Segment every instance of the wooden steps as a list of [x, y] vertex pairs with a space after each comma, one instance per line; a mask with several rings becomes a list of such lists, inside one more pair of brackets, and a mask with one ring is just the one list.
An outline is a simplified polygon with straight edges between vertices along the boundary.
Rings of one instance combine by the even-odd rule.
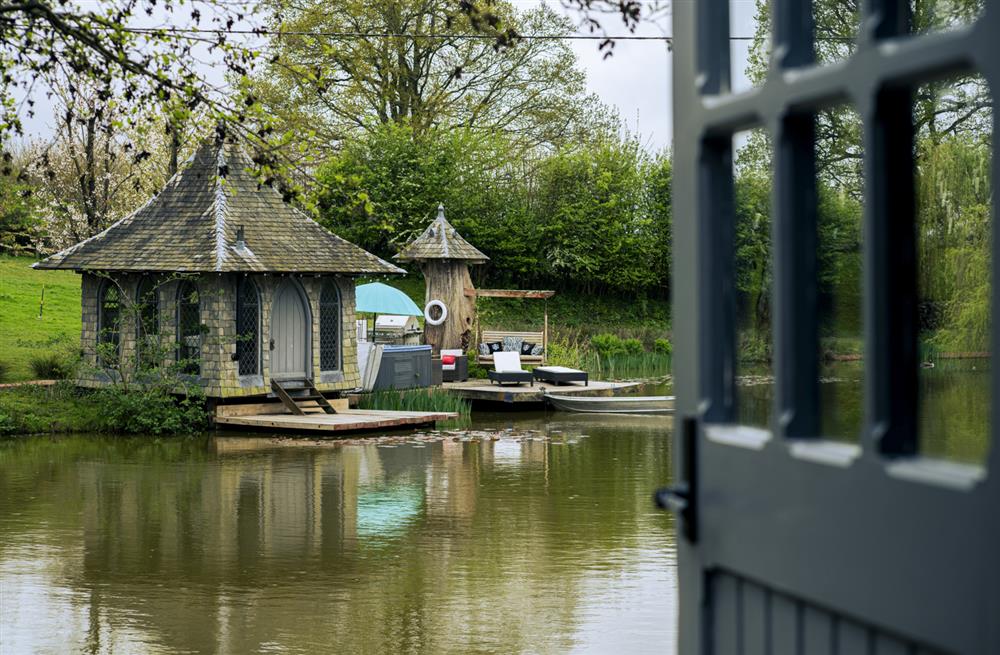
[[338, 412], [317, 389], [311, 379], [281, 380], [271, 379], [271, 389], [292, 415], [336, 414]]

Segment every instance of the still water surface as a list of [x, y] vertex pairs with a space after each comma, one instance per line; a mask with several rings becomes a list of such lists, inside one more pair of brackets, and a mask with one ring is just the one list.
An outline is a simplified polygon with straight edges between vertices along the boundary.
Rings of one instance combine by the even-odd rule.
[[[264, 438], [222, 437], [199, 440], [112, 439], [88, 436], [0, 441], [0, 653], [673, 653], [675, 648], [676, 584], [672, 517], [652, 509], [650, 491], [669, 481], [671, 419], [652, 416], [585, 416], [551, 413], [495, 414], [476, 412], [472, 427], [462, 432], [417, 433], [385, 440], [304, 444]], [[988, 450], [989, 364], [981, 361], [941, 365], [921, 375], [922, 448], [927, 455], [981, 464]], [[828, 369], [822, 391], [825, 435], [855, 442], [861, 424], [863, 367], [847, 363]], [[741, 420], [762, 425], [768, 420], [772, 390], [765, 373], [740, 389]]]
[[0, 653], [457, 653], [672, 652], [674, 639], [675, 587], [672, 518], [652, 508], [651, 491], [669, 475], [670, 422], [667, 418], [478, 413], [470, 434], [412, 438], [406, 443], [282, 447], [267, 439], [217, 438], [206, 441], [68, 437], [0, 442]]

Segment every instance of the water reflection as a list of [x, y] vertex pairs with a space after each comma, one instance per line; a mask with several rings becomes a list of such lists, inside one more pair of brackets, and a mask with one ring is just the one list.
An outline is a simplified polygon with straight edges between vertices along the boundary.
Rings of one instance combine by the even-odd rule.
[[494, 441], [451, 434], [441, 440], [289, 448], [268, 439], [216, 439], [208, 443], [87, 438], [33, 439], [0, 444], [0, 652], [351, 652], [606, 652], [610, 646], [629, 653], [672, 651], [674, 569], [670, 518], [650, 507], [650, 493], [669, 473], [669, 419], [572, 418], [478, 416], [475, 429], [499, 431]]
[[[984, 466], [989, 453], [989, 428], [991, 419], [990, 394], [991, 359], [940, 359], [933, 367], [921, 371], [919, 379], [919, 396], [918, 421], [921, 453], [928, 456]], [[863, 364], [856, 362], [835, 362], [824, 365], [820, 389], [823, 437], [855, 443], [859, 442], [863, 411]], [[746, 377], [741, 388], [739, 419], [743, 424], [766, 425], [773, 402], [773, 379], [766, 368], [753, 369], [754, 375]]]

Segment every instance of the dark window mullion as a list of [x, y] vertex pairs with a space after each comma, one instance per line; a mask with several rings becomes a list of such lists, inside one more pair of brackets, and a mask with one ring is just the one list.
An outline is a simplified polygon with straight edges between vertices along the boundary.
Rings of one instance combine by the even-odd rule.
[[862, 25], [870, 24], [874, 32], [870, 35], [875, 39], [885, 39], [908, 34], [911, 29], [911, 21], [910, 0], [862, 0]]
[[805, 66], [813, 63], [815, 59], [812, 3], [799, 0], [774, 0], [772, 7], [773, 41], [773, 51], [777, 59], [771, 63], [779, 68], [788, 68]]
[[814, 149], [815, 118], [810, 114], [790, 116], [781, 121], [775, 136], [773, 201], [774, 303], [775, 403], [776, 428], [781, 437], [815, 437], [819, 431], [817, 289], [817, 222]]
[[698, 18], [697, 23], [698, 34], [697, 43], [697, 53], [701, 84], [699, 90], [702, 94], [711, 95], [729, 93], [731, 86], [729, 24], [730, 26], [729, 6], [727, 0], [711, 0], [697, 3]]
[[866, 400], [865, 450], [889, 455], [915, 453], [918, 448], [916, 425], [918, 393], [918, 353], [917, 268], [913, 142], [910, 89], [888, 88], [878, 93], [864, 124], [865, 167], [864, 198], [864, 253]]
[[735, 402], [736, 348], [736, 316], [734, 228], [733, 146], [731, 138], [714, 138], [703, 141], [700, 154], [698, 190], [699, 236], [700, 251], [698, 255], [701, 282], [700, 295], [705, 305], [699, 328], [700, 360], [706, 374], [701, 376], [702, 383], [701, 398], [708, 401], [705, 419], [711, 422], [732, 422], [736, 420]]
[[[1000, 353], [1000, 300], [997, 295], [1000, 285], [1000, 211], [995, 201], [991, 203], [992, 225], [990, 263], [990, 274], [991, 278], [990, 301], [991, 330], [990, 341], [993, 354]], [[991, 182], [995, 197], [996, 190], [1000, 188], [1000, 168], [997, 155], [1000, 148], [1000, 111], [994, 110], [992, 118], [992, 137]], [[997, 414], [997, 410], [993, 409], [990, 421], [991, 445], [988, 466], [988, 470], [995, 476], [1000, 469], [1000, 418]], [[991, 361], [991, 392], [990, 399], [992, 408], [1000, 407], [1000, 367]], [[991, 88], [999, 88], [994, 83]]]

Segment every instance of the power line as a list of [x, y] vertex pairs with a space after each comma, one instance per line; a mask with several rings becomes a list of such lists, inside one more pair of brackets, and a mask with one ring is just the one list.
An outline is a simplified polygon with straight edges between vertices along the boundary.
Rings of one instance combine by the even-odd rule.
[[[264, 37], [307, 36], [346, 39], [391, 38], [410, 39], [440, 39], [495, 40], [499, 37], [504, 37], [503, 33], [494, 35], [473, 33], [450, 34], [446, 33], [421, 33], [370, 32], [348, 31], [342, 32], [291, 30], [273, 32], [265, 29], [236, 29], [162, 27], [164, 28], [117, 28], [124, 32], [152, 35], [167, 34], [209, 34], [217, 36], [230, 35], [248, 35]], [[517, 34], [512, 36], [516, 40], [524, 40], [639, 41], [657, 41], [672, 42], [674, 37], [667, 35], [591, 35], [571, 34], [565, 35]], [[756, 37], [748, 36], [729, 36], [730, 41], [751, 41]]]
[[[502, 33], [494, 35], [489, 34], [407, 33], [381, 32], [347, 32], [303, 31], [293, 30], [272, 32], [267, 30], [239, 29], [172, 28], [123, 28], [127, 32], [153, 35], [163, 33], [183, 34], [248, 35], [265, 37], [305, 36], [351, 39], [384, 38], [419, 39], [440, 39], [495, 40], [506, 35]], [[517, 34], [511, 36], [516, 40], [591, 40], [672, 41], [674, 37], [663, 35], [541, 35], [531, 35]], [[734, 37], [732, 38], [749, 40], [753, 37]]]

